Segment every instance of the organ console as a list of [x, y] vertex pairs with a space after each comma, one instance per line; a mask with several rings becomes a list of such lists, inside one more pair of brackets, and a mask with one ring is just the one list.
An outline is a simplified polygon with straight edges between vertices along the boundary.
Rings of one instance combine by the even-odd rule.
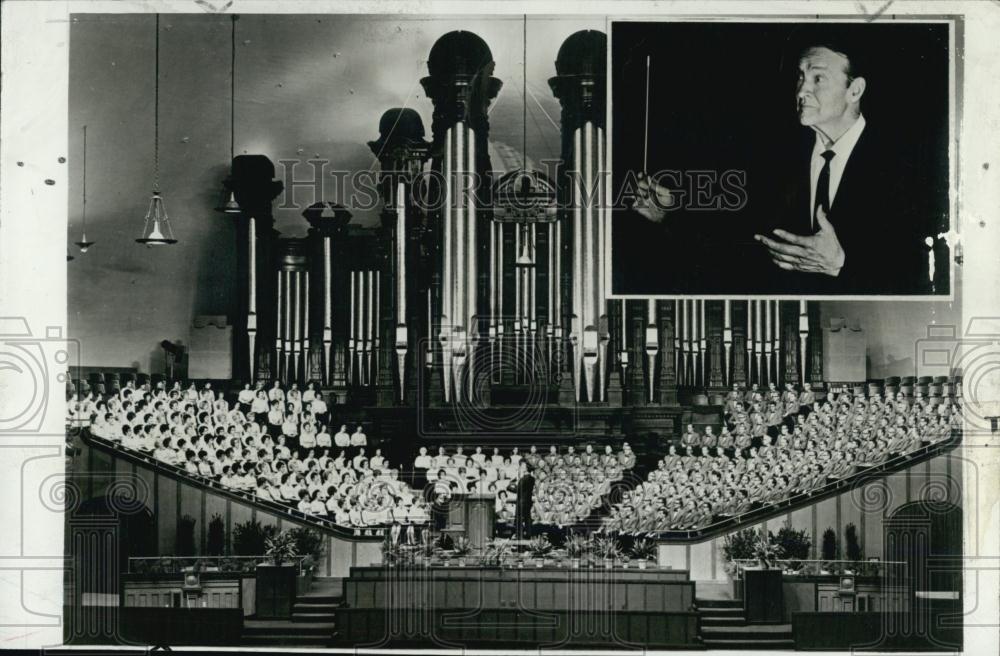
[[562, 161], [554, 178], [526, 168], [494, 173], [489, 152], [489, 106], [501, 87], [488, 44], [473, 33], [460, 31], [443, 35], [432, 47], [422, 85], [433, 107], [432, 139], [427, 142], [420, 114], [412, 109], [388, 109], [379, 120], [379, 137], [368, 144], [379, 163], [378, 190], [382, 203], [379, 227], [357, 227], [346, 207], [319, 201], [302, 212], [311, 227], [305, 238], [282, 238], [274, 231], [270, 204], [282, 187], [273, 178], [273, 166], [262, 156], [234, 157], [231, 183], [241, 210], [238, 226], [240, 292], [234, 360], [236, 373], [244, 379], [320, 382], [336, 402], [367, 406], [501, 406], [519, 398], [533, 398], [558, 407], [603, 407], [677, 404], [682, 391], [701, 393], [728, 385], [816, 379], [818, 340], [810, 339], [817, 321], [813, 306], [801, 300], [797, 315], [774, 300], [681, 299], [630, 301], [608, 299], [606, 257], [612, 207], [605, 118], [606, 38], [600, 31], [581, 31], [568, 38], [560, 49], [549, 86], [561, 105]]

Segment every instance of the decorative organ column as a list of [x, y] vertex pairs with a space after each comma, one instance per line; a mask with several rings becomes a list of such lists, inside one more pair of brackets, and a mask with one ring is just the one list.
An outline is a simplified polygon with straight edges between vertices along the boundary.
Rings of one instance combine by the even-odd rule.
[[810, 356], [809, 361], [811, 368], [809, 372], [809, 380], [813, 383], [814, 387], [823, 383], [823, 357], [822, 334], [820, 311], [819, 303], [815, 302], [808, 302], [807, 307], [807, 311], [809, 319], [809, 336], [808, 343]]
[[720, 390], [725, 383], [726, 377], [723, 373], [726, 369], [724, 352], [725, 348], [724, 342], [725, 338], [725, 311], [724, 302], [712, 301], [705, 301], [707, 305], [706, 310], [707, 318], [710, 329], [707, 336], [709, 353], [708, 358], [709, 362], [707, 384], [710, 389]]
[[275, 248], [278, 233], [273, 229], [272, 201], [283, 190], [283, 182], [274, 179], [275, 169], [270, 160], [262, 155], [239, 155], [232, 160], [231, 173], [223, 184], [233, 192], [241, 212], [236, 216], [237, 268], [237, 288], [236, 315], [233, 321], [233, 378], [246, 381], [256, 380], [265, 381], [276, 375], [277, 361], [271, 348], [275, 338], [276, 305]]
[[663, 404], [676, 404], [678, 400], [677, 393], [676, 349], [677, 319], [677, 302], [662, 301], [657, 303], [659, 313], [660, 335], [661, 344], [660, 353], [659, 402]]
[[733, 357], [733, 346], [734, 342], [733, 337], [732, 312], [731, 301], [727, 299], [723, 301], [723, 344], [724, 358], [723, 385], [731, 385], [734, 378], [733, 374], [734, 368], [732, 361]]
[[283, 238], [278, 241], [278, 270], [279, 284], [276, 346], [281, 364], [280, 378], [284, 383], [303, 382], [302, 367], [300, 359], [304, 342], [304, 331], [305, 305], [308, 301], [305, 295], [305, 283], [307, 272], [307, 240], [296, 238]]
[[697, 386], [704, 387], [708, 386], [707, 371], [707, 332], [705, 299], [700, 299], [696, 301], [698, 308], [698, 331], [697, 336], [698, 342], [697, 346], [698, 350], [698, 377]]
[[470, 398], [475, 385], [476, 349], [482, 336], [480, 331], [481, 303], [486, 297], [481, 291], [479, 272], [487, 239], [479, 240], [477, 234], [485, 234], [487, 215], [477, 207], [476, 191], [490, 169], [487, 146], [489, 128], [487, 106], [498, 93], [502, 83], [492, 76], [494, 64], [490, 49], [481, 38], [471, 32], [455, 31], [444, 35], [435, 42], [428, 59], [428, 75], [421, 82], [426, 94], [434, 104], [433, 123], [432, 167], [444, 180], [444, 193], [438, 219], [441, 238], [441, 296], [435, 314], [437, 336], [440, 344], [436, 359], [442, 369], [443, 400], [448, 402]]
[[307, 334], [308, 339], [306, 371], [308, 379], [320, 381], [324, 387], [332, 390], [334, 402], [340, 404], [346, 402], [345, 352], [347, 343], [349, 305], [347, 301], [347, 258], [348, 246], [347, 227], [352, 217], [351, 213], [341, 205], [329, 202], [316, 202], [301, 213], [311, 226], [307, 236], [310, 258], [310, 321]]
[[[385, 269], [393, 281], [392, 288], [383, 290], [381, 308], [382, 324], [378, 332], [382, 335], [383, 347], [380, 351], [380, 404], [389, 405], [388, 390], [394, 387], [396, 403], [416, 403], [415, 374], [414, 368], [418, 363], [410, 357], [421, 331], [420, 297], [416, 294], [421, 285], [417, 272], [419, 242], [417, 238], [419, 219], [413, 199], [413, 188], [430, 154], [430, 143], [424, 140], [425, 132], [420, 115], [411, 108], [395, 108], [384, 112], [379, 123], [379, 138], [367, 144], [380, 162], [379, 189], [383, 204], [381, 217], [383, 241], [385, 248]], [[392, 356], [389, 350], [390, 343], [395, 351], [393, 380], [383, 380]]]
[[764, 302], [758, 299], [754, 301], [755, 318], [754, 329], [754, 345], [756, 365], [756, 373], [754, 383], [764, 384], [765, 380], [763, 365], [764, 359], [763, 355], [764, 335], [762, 328], [762, 314], [764, 307]]
[[556, 61], [556, 75], [548, 81], [562, 108], [562, 167], [560, 177], [561, 197], [571, 208], [565, 217], [572, 234], [572, 303], [569, 329], [570, 369], [576, 401], [599, 402], [605, 400], [608, 344], [607, 311], [604, 286], [606, 259], [602, 251], [609, 210], [605, 131], [606, 85], [606, 36], [601, 32], [586, 30], [571, 35], [561, 46]]
[[764, 374], [760, 377], [762, 384], [773, 382], [772, 367], [773, 342], [771, 300], [763, 300], [761, 303], [764, 315], [764, 324], [765, 328], [764, 333]]

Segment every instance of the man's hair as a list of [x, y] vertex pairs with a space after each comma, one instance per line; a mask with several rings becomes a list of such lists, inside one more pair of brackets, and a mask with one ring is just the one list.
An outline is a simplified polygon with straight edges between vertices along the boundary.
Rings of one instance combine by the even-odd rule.
[[789, 36], [782, 57], [781, 70], [789, 72], [795, 72], [802, 57], [810, 50], [818, 48], [826, 48], [846, 58], [848, 63], [845, 72], [848, 78], [848, 85], [854, 79], [870, 75], [871, 71], [868, 63], [865, 26], [854, 24], [828, 24], [797, 27]]
[[847, 84], [850, 84], [855, 78], [865, 77], [865, 71], [866, 67], [862, 64], [863, 59], [857, 54], [857, 50], [832, 41], [821, 41], [804, 47], [798, 57], [799, 60], [807, 55], [810, 51], [822, 48], [829, 50], [843, 57], [847, 60], [847, 65], [844, 71], [847, 77]]

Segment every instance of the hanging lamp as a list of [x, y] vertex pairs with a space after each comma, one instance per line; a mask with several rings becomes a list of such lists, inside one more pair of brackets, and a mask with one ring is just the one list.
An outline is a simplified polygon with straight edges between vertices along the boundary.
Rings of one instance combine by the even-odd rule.
[[175, 244], [177, 241], [174, 237], [164, 203], [159, 188], [159, 77], [159, 13], [155, 19], [155, 72], [154, 95], [154, 161], [153, 190], [145, 217], [142, 235], [135, 241], [149, 247]]
[[[230, 94], [231, 98], [230, 117], [231, 138], [230, 145], [230, 163], [234, 159], [235, 153], [235, 70], [236, 48], [236, 34], [235, 30], [237, 15], [231, 15], [231, 72], [230, 79], [231, 83]], [[221, 203], [214, 210], [227, 214], [241, 214], [241, 209], [235, 198], [235, 192], [228, 188], [224, 188], [221, 197]]]
[[75, 242], [81, 253], [86, 253], [90, 247], [96, 243], [87, 240], [86, 231], [86, 161], [87, 139], [87, 125], [83, 126], [83, 172], [82, 195], [82, 231], [80, 241]]

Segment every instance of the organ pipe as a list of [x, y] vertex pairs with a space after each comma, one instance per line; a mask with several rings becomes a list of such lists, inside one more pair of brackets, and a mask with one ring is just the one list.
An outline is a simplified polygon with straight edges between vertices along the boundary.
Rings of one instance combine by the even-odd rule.
[[303, 303], [304, 307], [303, 344], [303, 367], [304, 375], [300, 377], [307, 381], [310, 377], [309, 364], [310, 340], [310, 332], [309, 328], [310, 324], [309, 317], [310, 295], [310, 282], [309, 271], [303, 272], [304, 282], [304, 299]]
[[323, 300], [324, 306], [323, 348], [323, 356], [325, 363], [325, 375], [328, 382], [332, 379], [331, 367], [334, 356], [332, 350], [332, 277], [331, 246], [330, 237], [324, 237], [323, 241], [324, 255], [323, 253], [324, 275]]
[[450, 127], [445, 134], [445, 159], [443, 177], [445, 184], [445, 195], [443, 201], [443, 260], [442, 305], [440, 316], [440, 330], [439, 337], [441, 344], [444, 390], [444, 401], [450, 401], [451, 395], [452, 366], [451, 364], [452, 354], [449, 342], [452, 330], [449, 320], [454, 317], [452, 305], [453, 280], [452, 223], [452, 131]]
[[806, 382], [807, 339], [809, 330], [807, 308], [806, 301], [802, 300], [799, 304], [799, 351], [800, 383]]
[[656, 316], [655, 301], [651, 299], [646, 302], [647, 308], [646, 347], [648, 370], [647, 374], [648, 388], [648, 400], [651, 404], [654, 400], [654, 388], [656, 359], [659, 348], [658, 345], [659, 341], [658, 330], [656, 323]]
[[255, 349], [257, 326], [256, 297], [257, 293], [256, 221], [251, 215], [249, 219], [249, 284], [248, 299], [249, 307], [247, 321], [249, 360], [249, 375], [252, 380], [256, 378], [256, 364]]

